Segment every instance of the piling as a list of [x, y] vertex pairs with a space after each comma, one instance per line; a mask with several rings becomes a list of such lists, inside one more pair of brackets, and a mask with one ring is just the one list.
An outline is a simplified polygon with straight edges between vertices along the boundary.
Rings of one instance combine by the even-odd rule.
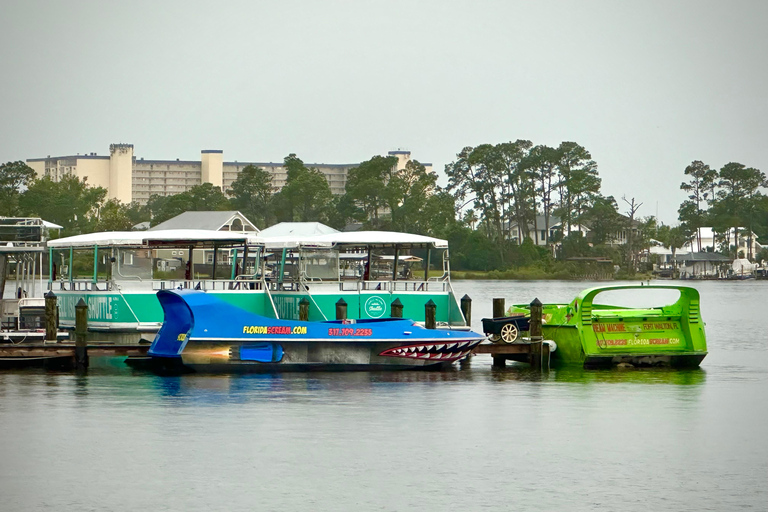
[[394, 318], [403, 318], [403, 305], [399, 299], [400, 298], [396, 298], [390, 305], [391, 317]]
[[505, 298], [493, 298], [493, 318], [500, 318], [505, 316]]
[[[461, 299], [460, 303], [460, 307], [467, 326], [471, 328], [471, 318], [472, 300], [466, 293]], [[461, 368], [469, 368], [469, 366], [471, 361], [472, 353], [471, 353], [464, 358], [460, 361]]]
[[75, 357], [75, 364], [77, 369], [86, 369], [88, 366], [87, 339], [88, 307], [82, 297], [75, 306]]
[[436, 304], [430, 299], [425, 305], [425, 327], [428, 329], [436, 329]]
[[50, 291], [44, 295], [45, 301], [46, 332], [45, 340], [51, 342], [56, 342], [57, 340], [58, 325], [57, 304], [57, 298], [53, 291]]
[[336, 320], [347, 320], [347, 305], [346, 301], [341, 297], [336, 303]]
[[[542, 342], [543, 338], [542, 333], [542, 304], [537, 297], [530, 304], [530, 315], [529, 332], [531, 341], [530, 360], [530, 364], [532, 368], [538, 369], [542, 369]], [[547, 360], [549, 351], [547, 346]]]
[[460, 304], [461, 310], [466, 322], [466, 326], [471, 326], [471, 318], [472, 300], [466, 293], [461, 299]]
[[541, 370], [545, 371], [549, 371], [550, 367], [550, 345], [547, 343], [542, 343], [541, 356]]
[[310, 301], [304, 296], [299, 303], [299, 321], [309, 321], [309, 307]]

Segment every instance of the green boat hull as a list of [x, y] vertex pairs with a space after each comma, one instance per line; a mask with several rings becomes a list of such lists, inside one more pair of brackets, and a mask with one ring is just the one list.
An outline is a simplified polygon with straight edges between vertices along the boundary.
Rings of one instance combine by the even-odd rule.
[[[578, 364], [588, 367], [610, 366], [625, 363], [638, 366], [698, 367], [707, 354], [706, 337], [699, 309], [700, 299], [698, 291], [694, 288], [678, 286], [652, 286], [617, 285], [613, 286], [592, 288], [584, 291], [569, 304], [543, 304], [543, 318], [542, 333], [545, 339], [553, 340], [558, 347], [551, 355], [552, 364]], [[628, 290], [633, 293], [651, 293], [658, 289], [679, 291], [680, 295], [678, 300], [670, 304], [649, 308], [629, 308], [595, 303], [595, 298], [601, 293], [620, 290]], [[515, 306], [515, 310], [525, 310], [528, 306]]]

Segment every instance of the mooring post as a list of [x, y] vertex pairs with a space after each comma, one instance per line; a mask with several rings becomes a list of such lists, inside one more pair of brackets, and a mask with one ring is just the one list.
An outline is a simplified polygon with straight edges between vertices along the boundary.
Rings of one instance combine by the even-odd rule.
[[53, 291], [50, 291], [44, 295], [45, 301], [46, 329], [46, 333], [45, 340], [49, 342], [57, 342], [57, 337], [58, 326], [57, 323], [58, 318], [57, 311], [57, 298]]
[[336, 303], [336, 320], [347, 320], [347, 305], [346, 301], [341, 297]]
[[299, 303], [299, 321], [309, 321], [309, 305], [310, 303], [307, 297], [303, 297]]
[[391, 318], [403, 318], [403, 305], [398, 297], [390, 304]]
[[[461, 299], [460, 303], [460, 307], [466, 323], [467, 327], [471, 328], [471, 318], [472, 300], [466, 293]], [[470, 364], [471, 360], [473, 354], [471, 353], [464, 358], [460, 361], [461, 368], [468, 368]]]
[[425, 305], [425, 327], [428, 329], [436, 329], [436, 305], [431, 298]]
[[505, 316], [505, 298], [493, 298], [493, 318], [499, 318]]
[[550, 367], [550, 344], [542, 342], [541, 351], [541, 369], [544, 371], [549, 371]]
[[82, 297], [75, 306], [76, 313], [75, 318], [75, 363], [77, 369], [83, 369], [87, 368], [89, 364], [87, 350], [87, 341], [88, 307]]
[[531, 342], [530, 353], [530, 364], [532, 368], [541, 369], [542, 365], [542, 304], [537, 297], [530, 304], [530, 311], [531, 313], [529, 325], [529, 330]]
[[460, 306], [467, 325], [471, 327], [471, 318], [472, 300], [466, 293], [462, 298], [460, 302]]

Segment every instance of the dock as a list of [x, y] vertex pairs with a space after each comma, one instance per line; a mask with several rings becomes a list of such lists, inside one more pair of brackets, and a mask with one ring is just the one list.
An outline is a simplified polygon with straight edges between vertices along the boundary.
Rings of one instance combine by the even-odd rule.
[[[41, 366], [72, 367], [76, 366], [76, 356], [77, 348], [75, 342], [68, 342], [44, 343], [36, 342], [34, 343], [0, 344], [0, 368], [13, 368], [29, 366]], [[86, 345], [88, 355], [94, 357], [129, 356], [146, 356], [150, 344], [119, 344], [100, 342], [93, 342]]]
[[[534, 299], [530, 305], [529, 338], [518, 337], [518, 329], [512, 326], [508, 332], [513, 333], [510, 337], [502, 330], [495, 343], [482, 343], [474, 349], [473, 354], [490, 354], [493, 359], [493, 367], [498, 368], [503, 368], [508, 360], [530, 364], [532, 368], [548, 371], [550, 367], [550, 344], [542, 338], [542, 304], [538, 299]], [[515, 321], [514, 317], [505, 317], [505, 302], [503, 298], [493, 298], [493, 319], [508, 321]], [[484, 319], [484, 323], [488, 320]]]
[[483, 343], [479, 345], [474, 349], [473, 354], [490, 354], [493, 359], [493, 366], [497, 368], [503, 368], [508, 360], [530, 364], [532, 368], [544, 370], [549, 370], [550, 362], [550, 345], [546, 342], [542, 340], [522, 339], [511, 344], [497, 343]]

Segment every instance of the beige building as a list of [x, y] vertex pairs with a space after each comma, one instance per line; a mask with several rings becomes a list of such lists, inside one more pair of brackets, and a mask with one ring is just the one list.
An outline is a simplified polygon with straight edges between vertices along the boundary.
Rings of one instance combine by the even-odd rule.
[[[168, 196], [184, 192], [197, 185], [207, 182], [219, 187], [226, 193], [243, 168], [249, 165], [260, 167], [272, 174], [274, 190], [280, 190], [286, 183], [287, 175], [282, 163], [264, 162], [225, 162], [222, 150], [202, 150], [200, 160], [147, 160], [135, 157], [133, 144], [111, 144], [109, 156], [92, 153], [78, 155], [27, 159], [27, 164], [36, 171], [38, 176], [50, 176], [55, 182], [68, 174], [87, 179], [88, 185], [104, 187], [108, 192], [108, 198], [115, 198], [126, 204], [134, 201], [145, 205], [151, 195]], [[347, 172], [359, 164], [320, 164], [304, 163], [308, 167], [314, 167], [324, 174], [333, 194], [340, 195], [345, 192]], [[411, 158], [410, 151], [396, 150], [387, 154], [398, 158], [397, 168], [402, 169]], [[432, 164], [422, 163], [430, 171]]]

